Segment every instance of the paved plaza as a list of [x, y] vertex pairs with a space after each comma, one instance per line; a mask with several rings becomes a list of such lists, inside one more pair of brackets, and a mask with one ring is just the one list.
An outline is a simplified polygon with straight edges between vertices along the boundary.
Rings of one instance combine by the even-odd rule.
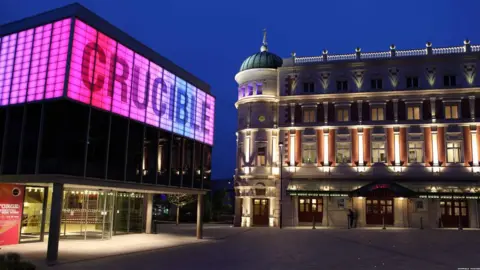
[[[322, 269], [451, 269], [480, 267], [480, 230], [430, 230], [408, 229], [388, 229], [384, 231], [379, 229], [318, 229], [314, 230], [306, 228], [294, 229], [260, 228], [231, 228], [227, 226], [206, 226], [206, 239], [198, 242], [192, 237], [195, 227], [186, 225], [170, 231], [171, 235], [144, 235], [152, 238], [153, 242], [164, 239], [172, 244], [162, 246], [149, 244], [144, 240], [129, 244], [145, 245], [141, 251], [133, 252], [126, 250], [121, 255], [111, 256], [107, 254], [102, 258], [86, 257], [82, 260], [65, 260], [66, 252], [61, 263], [53, 267], [39, 268], [56, 270], [65, 269], [77, 270], [84, 269], [157, 269], [161, 268], [182, 269]], [[106, 247], [99, 245], [96, 250]], [[105, 242], [120, 241], [115, 239]], [[172, 241], [175, 237], [177, 242]], [[118, 247], [122, 248], [125, 244]]]

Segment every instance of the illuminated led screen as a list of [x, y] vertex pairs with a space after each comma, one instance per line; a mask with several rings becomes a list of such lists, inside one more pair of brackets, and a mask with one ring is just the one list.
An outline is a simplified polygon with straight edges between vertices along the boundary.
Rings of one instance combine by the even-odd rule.
[[63, 93], [70, 31], [71, 19], [66, 19], [5, 36], [0, 38], [0, 105], [3, 106], [54, 98], [63, 96]]
[[67, 96], [71, 99], [127, 117], [211, 145], [213, 144], [214, 113], [215, 99], [174, 74], [159, 66], [81, 21], [76, 18], [74, 30], [72, 54], [68, 84]]

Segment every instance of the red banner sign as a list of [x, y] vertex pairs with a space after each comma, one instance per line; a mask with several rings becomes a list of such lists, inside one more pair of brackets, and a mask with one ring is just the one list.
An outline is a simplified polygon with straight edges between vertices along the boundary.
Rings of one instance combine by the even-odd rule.
[[0, 184], [0, 246], [5, 245], [19, 244], [19, 239], [23, 206], [24, 194], [25, 189], [23, 185], [5, 184]]

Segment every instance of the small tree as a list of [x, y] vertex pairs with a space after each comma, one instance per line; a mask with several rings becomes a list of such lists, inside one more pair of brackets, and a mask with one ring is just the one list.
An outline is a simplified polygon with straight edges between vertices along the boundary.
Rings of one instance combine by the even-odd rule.
[[181, 208], [197, 200], [195, 195], [185, 194], [168, 194], [167, 197], [168, 201], [176, 206], [176, 223], [177, 227], [179, 225], [180, 209]]

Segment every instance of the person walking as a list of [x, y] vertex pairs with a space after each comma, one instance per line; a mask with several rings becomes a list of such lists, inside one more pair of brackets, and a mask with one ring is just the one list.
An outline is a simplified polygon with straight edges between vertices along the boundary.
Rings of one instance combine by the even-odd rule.
[[352, 228], [353, 224], [353, 211], [350, 209], [348, 209], [347, 219], [348, 221], [347, 223], [348, 229]]

